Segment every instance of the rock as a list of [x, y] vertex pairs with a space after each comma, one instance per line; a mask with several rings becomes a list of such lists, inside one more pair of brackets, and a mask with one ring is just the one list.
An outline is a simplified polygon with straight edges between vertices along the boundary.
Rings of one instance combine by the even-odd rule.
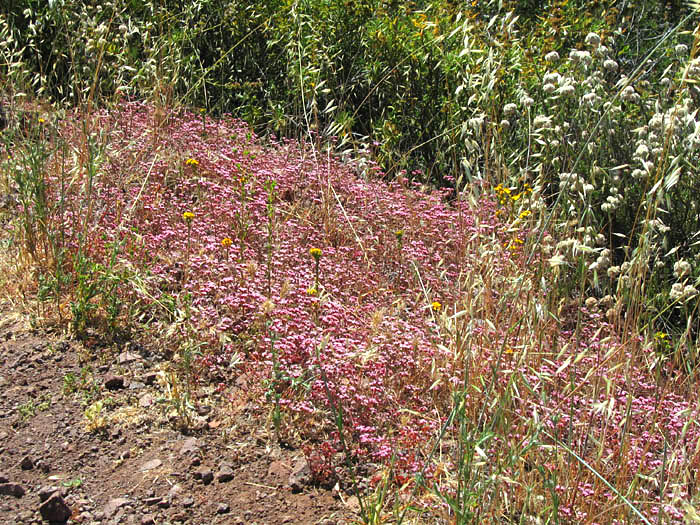
[[140, 523], [142, 525], [155, 525], [155, 517], [151, 514], [147, 514], [143, 516], [142, 517]]
[[146, 386], [145, 383], [138, 381], [130, 381], [129, 385], [129, 389], [131, 390], [135, 390], [142, 389]]
[[206, 486], [213, 481], [214, 477], [212, 470], [207, 468], [203, 468], [195, 472], [194, 479], [200, 479]]
[[9, 495], [13, 496], [17, 498], [21, 498], [25, 493], [25, 489], [21, 485], [14, 483], [9, 482], [0, 484], [0, 495]]
[[182, 487], [178, 484], [174, 484], [171, 488], [168, 493], [168, 497], [169, 499], [173, 499], [177, 497], [180, 492], [182, 491]]
[[54, 522], [65, 522], [71, 517], [71, 511], [61, 495], [57, 492], [54, 492], [47, 500], [42, 503], [39, 509], [41, 516], [45, 521]]
[[139, 398], [139, 406], [142, 408], [147, 408], [154, 404], [154, 399], [152, 395], [147, 393], [145, 394]]
[[302, 492], [304, 486], [311, 483], [311, 470], [308, 462], [304, 459], [300, 459], [296, 461], [288, 479], [288, 484], [294, 493]]
[[34, 467], [34, 463], [30, 457], [28, 456], [24, 456], [20, 463], [20, 468], [23, 470], [32, 470]]
[[161, 460], [156, 458], [156, 459], [151, 460], [146, 463], [141, 467], [141, 471], [143, 472], [147, 471], [152, 470], [161, 466], [162, 465], [162, 461]]
[[123, 351], [125, 352], [120, 353], [117, 358], [118, 364], [125, 364], [142, 359], [138, 354], [127, 351]]
[[150, 372], [145, 374], [142, 378], [143, 382], [147, 385], [151, 385], [154, 384], [158, 376], [158, 372]]
[[186, 508], [192, 507], [194, 504], [194, 499], [191, 497], [186, 497], [182, 502], [182, 506]]
[[197, 439], [193, 437], [191, 437], [182, 441], [182, 445], [179, 454], [182, 456], [188, 456], [195, 455], [199, 450], [199, 443]]
[[129, 503], [129, 500], [125, 498], [114, 498], [108, 502], [105, 506], [103, 510], [104, 516], [109, 519], [117, 512], [117, 510]]
[[0, 484], [3, 483], [7, 483], [9, 480], [8, 476], [4, 473], [0, 473]]
[[229, 504], [225, 503], [220, 503], [217, 507], [216, 513], [219, 514], [225, 514], [229, 512], [230, 508]]
[[162, 498], [153, 496], [155, 497], [149, 497], [144, 500], [144, 503], [148, 506], [150, 506], [158, 504], [162, 499]]
[[192, 467], [196, 467], [200, 466], [201, 462], [201, 460], [200, 458], [195, 456], [196, 457], [193, 457], [190, 464]]
[[353, 495], [346, 499], [345, 504], [345, 506], [349, 509], [353, 511], [358, 511], [361, 509], [358, 497]]
[[39, 491], [38, 495], [41, 502], [44, 502], [49, 499], [49, 497], [55, 493], [59, 493], [60, 495], [64, 495], [61, 490], [58, 486], [45, 486], [47, 487], [42, 487]]
[[232, 480], [234, 476], [233, 470], [230, 464], [226, 463], [222, 463], [216, 476], [218, 483], [224, 483]]
[[107, 374], [104, 378], [104, 387], [109, 390], [116, 390], [124, 388], [124, 377], [111, 374]]
[[171, 503], [169, 499], [165, 498], [162, 498], [158, 503], [158, 507], [162, 509], [166, 509], [170, 507]]

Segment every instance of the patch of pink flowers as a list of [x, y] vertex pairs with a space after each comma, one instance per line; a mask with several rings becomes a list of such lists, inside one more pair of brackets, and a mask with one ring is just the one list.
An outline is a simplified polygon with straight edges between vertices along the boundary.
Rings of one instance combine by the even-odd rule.
[[[263, 140], [253, 135], [244, 123], [228, 118], [206, 121], [188, 112], [159, 121], [152, 107], [129, 102], [118, 112], [100, 114], [94, 129], [103, 129], [106, 145], [87, 205], [86, 173], [78, 168], [65, 191], [66, 203], [54, 221], [64, 229], [67, 247], [77, 247], [87, 218], [87, 256], [105, 265], [115, 245], [117, 265], [125, 279], [119, 290], [123, 300], [165, 327], [174, 320], [168, 305], [176, 305], [189, 316], [162, 344], [175, 350], [182, 340], [196, 333], [205, 377], [230, 385], [244, 371], [268, 382], [278, 393], [285, 418], [309, 423], [295, 429], [300, 440], [342, 453], [335, 411], [342, 410], [343, 434], [352, 455], [367, 467], [393, 466], [397, 482], [422, 472], [436, 482], [447, 478], [460, 459], [446, 454], [441, 467], [431, 450], [454, 404], [453, 393], [462, 388], [476, 432], [489, 428], [497, 436], [485, 445], [493, 463], [479, 467], [482, 474], [526, 479], [538, 464], [551, 476], [560, 500], [560, 517], [572, 523], [595, 522], [593, 517], [614, 507], [622, 517], [628, 515], [613, 492], [562, 447], [562, 443], [618, 488], [635, 479], [635, 493], [627, 495], [653, 520], [662, 504], [666, 520], [681, 523], [676, 502], [691, 498], [700, 458], [697, 391], [681, 381], [670, 363], [650, 372], [632, 341], [618, 335], [596, 312], [586, 312], [576, 331], [546, 319], [540, 341], [514, 328], [531, 301], [542, 300], [542, 292], [507, 295], [486, 275], [508, 280], [527, 273], [525, 252], [505, 248], [512, 235], [497, 217], [498, 204], [486, 194], [475, 208], [465, 200], [448, 199], [447, 192], [422, 192], [399, 181], [384, 183], [377, 168], [369, 179], [357, 176], [352, 165], [289, 140]], [[461, 354], [455, 351], [455, 335], [446, 328], [463, 308], [473, 276], [479, 276], [485, 311], [491, 309], [506, 326], [484, 318], [468, 319], [469, 344]], [[78, 114], [60, 131], [68, 144], [84, 142]], [[528, 442], [537, 442], [529, 457], [506, 462], [507, 451], [522, 450]], [[536, 357], [521, 360], [513, 349], [528, 346]], [[54, 198], [60, 194], [59, 180], [48, 179]], [[508, 394], [508, 406], [491, 401]], [[317, 267], [310, 249], [321, 249]], [[244, 356], [230, 367], [233, 355]]]

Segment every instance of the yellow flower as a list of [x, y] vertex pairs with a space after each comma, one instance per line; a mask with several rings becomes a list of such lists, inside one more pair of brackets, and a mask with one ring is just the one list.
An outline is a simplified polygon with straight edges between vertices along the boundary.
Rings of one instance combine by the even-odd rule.
[[41, 125], [42, 124], [46, 121], [42, 118], [39, 118], [38, 121]]
[[200, 162], [193, 158], [188, 158], [185, 162], [186, 165], [191, 166], [198, 166]]
[[314, 296], [318, 295], [318, 291], [315, 287], [311, 287], [306, 290], [307, 295]]
[[523, 219], [531, 215], [531, 211], [529, 210], [524, 210], [519, 214], [519, 218], [522, 219]]
[[319, 260], [322, 254], [322, 250], [318, 248], [311, 248], [309, 251], [310, 255], [317, 261]]
[[657, 331], [654, 337], [657, 339], [662, 340], [668, 338], [669, 334], [662, 331]]
[[221, 245], [226, 248], [228, 248], [232, 245], [232, 241], [230, 238], [226, 237], [221, 241]]
[[437, 312], [441, 311], [442, 307], [441, 303], [437, 301], [433, 301], [435, 302], [432, 302], [431, 307], [433, 311]]
[[404, 230], [398, 230], [394, 232], [397, 239], [398, 240], [400, 241], [402, 238], [404, 234]]
[[518, 194], [511, 196], [511, 200], [515, 201], [519, 200], [522, 195], [523, 194], [519, 193]]
[[193, 212], [187, 211], [188, 212], [184, 212], [182, 216], [185, 221], [189, 223], [190, 222], [194, 219], [195, 216]]

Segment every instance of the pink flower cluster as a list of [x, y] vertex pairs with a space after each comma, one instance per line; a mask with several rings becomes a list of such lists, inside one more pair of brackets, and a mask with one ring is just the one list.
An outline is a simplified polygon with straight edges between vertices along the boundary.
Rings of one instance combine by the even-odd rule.
[[[355, 175], [352, 165], [292, 141], [258, 138], [241, 122], [232, 119], [208, 120], [205, 131], [197, 115], [185, 113], [159, 120], [151, 106], [129, 102], [117, 113], [100, 113], [98, 125], [108, 137], [101, 164], [88, 195], [86, 173], [79, 170], [62, 191], [57, 176], [47, 179], [55, 199], [63, 191], [66, 204], [55, 217], [73, 250], [82, 242], [90, 257], [104, 264], [116, 242], [118, 266], [126, 277], [119, 291], [125, 301], [157, 324], [173, 323], [176, 308], [187, 312], [187, 323], [161, 344], [176, 349], [180, 339], [195, 333], [201, 348], [201, 375], [231, 385], [244, 372], [274, 383], [284, 413], [293, 420], [315, 422], [296, 430], [302, 441], [325, 443], [321, 457], [330, 458], [341, 449], [333, 411], [342, 410], [343, 433], [353, 455], [368, 465], [394, 465], [397, 481], [422, 471], [439, 479], [437, 465], [425, 463], [452, 406], [454, 390], [464, 389], [474, 425], [492, 428], [497, 436], [489, 445], [496, 466], [505, 452], [531, 439], [536, 413], [541, 444], [563, 443], [608, 478], [637, 479], [636, 499], [649, 515], [674, 497], [690, 498], [688, 486], [658, 487], [652, 482], [664, 467], [666, 479], [694, 479], [698, 466], [697, 393], [691, 388], [679, 389], [675, 370], [660, 370], [656, 378], [636, 355], [627, 354], [627, 343], [595, 313], [586, 313], [575, 333], [545, 321], [539, 339], [503, 323], [529, 310], [527, 302], [541, 300], [542, 292], [506, 295], [503, 281], [526, 272], [524, 254], [504, 247], [511, 235], [497, 219], [497, 201], [484, 197], [477, 208], [444, 192], [421, 192], [399, 181], [385, 183], [378, 168], [368, 181]], [[555, 471], [566, 465], [576, 475], [558, 476], [562, 515], [584, 521], [614, 504], [614, 494], [567, 454], [537, 452], [536, 461], [551, 462]], [[494, 318], [469, 318], [469, 348], [458, 356], [446, 321], [465, 306], [468, 283], [480, 289], [483, 312], [493, 312]], [[83, 143], [78, 115], [60, 131], [69, 144]], [[507, 393], [512, 398], [506, 410], [489, 401]], [[513, 349], [526, 347], [537, 357], [522, 361]], [[524, 475], [520, 464], [502, 468], [502, 475]], [[310, 248], [320, 248], [318, 275]], [[86, 223], [89, 242], [80, 241]], [[233, 355], [246, 357], [229, 367]], [[489, 426], [497, 416], [507, 423]], [[458, 458], [445, 459], [454, 469]], [[681, 519], [667, 508], [670, 519]]]

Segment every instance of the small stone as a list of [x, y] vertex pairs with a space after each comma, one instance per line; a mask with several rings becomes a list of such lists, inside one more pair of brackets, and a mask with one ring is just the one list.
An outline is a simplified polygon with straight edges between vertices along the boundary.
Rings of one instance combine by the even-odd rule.
[[50, 496], [57, 492], [61, 495], [61, 489], [57, 486], [45, 486], [47, 487], [42, 487], [39, 491], [38, 495], [41, 502], [44, 502], [50, 498]]
[[155, 518], [154, 516], [150, 514], [145, 514], [141, 519], [140, 524], [143, 525], [155, 525]]
[[142, 408], [147, 408], [154, 404], [154, 399], [152, 395], [147, 393], [145, 394], [139, 398], [139, 406]]
[[151, 385], [154, 384], [158, 376], [157, 372], [150, 372], [145, 374], [142, 378], [143, 382], [147, 385]]
[[150, 506], [158, 504], [162, 499], [161, 497], [149, 497], [144, 500], [144, 503], [148, 506]]
[[0, 483], [7, 483], [9, 480], [8, 476], [4, 473], [0, 473]]
[[182, 441], [182, 445], [180, 449], [180, 456], [187, 456], [196, 454], [199, 450], [199, 444], [197, 438], [191, 437]]
[[207, 485], [211, 483], [214, 479], [214, 475], [211, 469], [205, 468], [195, 472], [195, 479], [201, 479], [204, 484]]
[[20, 463], [20, 468], [23, 470], [32, 470], [34, 467], [34, 463], [30, 457], [28, 456], [24, 456]]
[[120, 508], [128, 504], [129, 500], [125, 498], [114, 498], [107, 503], [103, 510], [105, 518], [111, 518], [116, 512]]
[[162, 461], [161, 460], [156, 458], [156, 459], [151, 460], [146, 463], [141, 467], [141, 471], [144, 472], [150, 470], [152, 470], [161, 466], [162, 465]]
[[158, 507], [162, 509], [166, 509], [170, 507], [171, 503], [169, 502], [171, 501], [166, 498], [162, 498], [158, 503]]
[[234, 476], [233, 468], [227, 463], [222, 463], [216, 476], [218, 483], [224, 483], [232, 480]]
[[360, 504], [359, 500], [356, 495], [355, 497], [354, 495], [346, 499], [345, 503], [346, 507], [353, 511], [359, 511], [361, 507]]
[[109, 390], [116, 390], [124, 388], [124, 377], [111, 374], [107, 374], [104, 379], [104, 387]]
[[169, 491], [167, 496], [168, 500], [172, 501], [172, 500], [177, 498], [179, 494], [182, 490], [182, 487], [178, 484], [174, 484]]
[[21, 498], [25, 493], [25, 489], [21, 485], [14, 483], [8, 482], [10, 483], [4, 483], [0, 484], [0, 495], [9, 495], [13, 496], [17, 498]]
[[192, 467], [196, 467], [200, 465], [201, 463], [201, 459], [198, 457], [193, 457], [190, 464]]
[[194, 504], [194, 500], [192, 497], [188, 497], [184, 499], [183, 498], [182, 505], [183, 507], [188, 508], [193, 506]]
[[135, 390], [142, 389], [146, 386], [145, 383], [138, 381], [131, 381], [129, 384], [129, 389], [131, 390]]
[[138, 354], [131, 352], [125, 351], [120, 353], [117, 359], [119, 364], [125, 364], [142, 359]]
[[217, 507], [216, 513], [219, 514], [225, 514], [229, 512], [230, 508], [229, 504], [225, 503], [220, 503]]
[[311, 470], [308, 462], [304, 459], [299, 459], [295, 463], [291, 473], [289, 476], [288, 483], [293, 492], [297, 493], [302, 491], [304, 486], [310, 484], [311, 480]]
[[41, 516], [45, 521], [56, 522], [66, 522], [71, 515], [71, 511], [61, 495], [57, 492], [54, 492], [47, 500], [42, 503], [39, 509]]
[[211, 407], [207, 405], [199, 405], [196, 407], [196, 411], [199, 416], [207, 416], [211, 411]]

